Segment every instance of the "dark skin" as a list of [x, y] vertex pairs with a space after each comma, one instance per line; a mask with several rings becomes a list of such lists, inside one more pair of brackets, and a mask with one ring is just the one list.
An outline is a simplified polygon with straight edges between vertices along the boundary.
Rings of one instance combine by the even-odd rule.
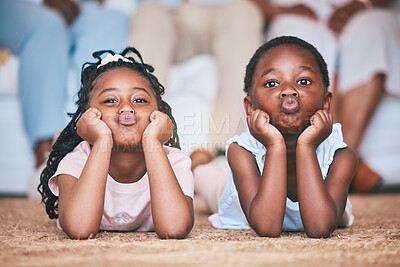
[[243, 211], [250, 225], [258, 235], [276, 237], [281, 233], [284, 217], [287, 197], [294, 201], [298, 201], [305, 233], [310, 237], [329, 237], [331, 233], [338, 225], [345, 209], [349, 185], [357, 164], [356, 154], [349, 148], [339, 149], [336, 153], [326, 179], [323, 179], [315, 151], [319, 144], [329, 136], [332, 130], [332, 117], [329, 112], [331, 99], [331, 93], [324, 90], [320, 71], [312, 55], [306, 49], [293, 45], [282, 45], [271, 49], [260, 59], [253, 77], [253, 86], [249, 96], [243, 99], [250, 133], [267, 148], [264, 167], [260, 174], [253, 155], [242, 147], [235, 143], [230, 146], [228, 152], [228, 161], [231, 168]]
[[[273, 19], [277, 16], [281, 14], [293, 14], [308, 17], [308, 18], [317, 20], [317, 16], [313, 10], [306, 5], [298, 4], [291, 6], [280, 5], [272, 4], [268, 1], [260, 0], [252, 0], [255, 4], [259, 6], [264, 15], [265, 21], [268, 22]], [[342, 6], [335, 6], [334, 9], [335, 9], [328, 21], [328, 27], [334, 32], [338, 34], [341, 32], [351, 17], [358, 12], [370, 8], [365, 4], [357, 0], [351, 1]], [[382, 6], [391, 1], [389, 0], [370, 0], [371, 6]]]
[[47, 6], [56, 10], [61, 13], [62, 16], [68, 25], [70, 25], [73, 23], [80, 13], [80, 8], [79, 4], [75, 1], [69, 0], [44, 0], [43, 3]]
[[[43, 0], [44, 5], [56, 10], [61, 14], [67, 24], [68, 25], [72, 25], [72, 24], [76, 19], [79, 15], [81, 11], [81, 8], [79, 2], [72, 0]], [[104, 0], [99, 0], [97, 1], [99, 4], [103, 4]]]
[[[161, 238], [185, 238], [189, 233], [194, 223], [193, 208], [193, 201], [191, 197], [184, 195], [162, 145], [171, 137], [174, 127], [172, 122], [166, 114], [158, 110], [156, 98], [146, 78], [129, 68], [117, 68], [101, 74], [94, 83], [94, 88], [90, 95], [89, 108], [82, 116], [77, 123], [77, 133], [90, 144], [92, 148], [79, 179], [67, 174], [58, 175], [59, 191], [59, 222], [64, 232], [72, 239], [85, 239], [95, 237], [99, 230], [104, 209], [106, 181], [109, 173], [118, 183], [133, 183], [141, 180], [145, 172], [148, 174], [152, 216], [156, 233]], [[130, 118], [126, 122], [124, 118]]]
[[[359, 1], [353, 1], [341, 6], [337, 7], [331, 16], [328, 22], [328, 25], [331, 30], [337, 33], [340, 33], [343, 29], [347, 23], [348, 21], [352, 16], [360, 11], [364, 10], [369, 7], [367, 6], [363, 3]], [[370, 0], [371, 6], [382, 6], [391, 1], [388, 0]]]
[[308, 17], [311, 19], [317, 19], [317, 17], [313, 10], [308, 7], [307, 6], [302, 4], [298, 4], [291, 6], [285, 6], [275, 5], [268, 2], [270, 1], [260, 0], [252, 0], [260, 9], [262, 12], [264, 16], [265, 22], [268, 22], [278, 15], [281, 14], [294, 14]]

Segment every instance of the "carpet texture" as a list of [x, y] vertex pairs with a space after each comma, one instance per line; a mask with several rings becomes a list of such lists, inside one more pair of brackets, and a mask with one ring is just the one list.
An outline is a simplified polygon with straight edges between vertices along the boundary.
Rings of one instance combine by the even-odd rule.
[[251, 230], [219, 230], [212, 228], [207, 219], [208, 214], [202, 201], [195, 198], [195, 225], [187, 240], [160, 240], [155, 233], [126, 233], [100, 232], [94, 240], [71, 240], [56, 228], [54, 220], [49, 220], [41, 204], [24, 198], [0, 198], [0, 266], [172, 266], [371, 266], [400, 266], [400, 194], [375, 194], [373, 195], [351, 195], [355, 220], [354, 225], [346, 229], [336, 229], [329, 239], [310, 239], [303, 233], [283, 233], [277, 238], [260, 238]]

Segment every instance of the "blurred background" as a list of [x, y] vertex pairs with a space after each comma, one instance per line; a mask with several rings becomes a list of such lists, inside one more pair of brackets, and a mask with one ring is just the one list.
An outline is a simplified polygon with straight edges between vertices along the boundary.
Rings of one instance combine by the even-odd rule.
[[137, 47], [146, 62], [154, 66], [156, 75], [166, 87], [165, 99], [171, 105], [177, 124], [182, 150], [189, 155], [195, 148], [224, 149], [227, 139], [246, 130], [243, 107], [243, 81], [246, 65], [257, 48], [266, 41], [280, 35], [293, 35], [302, 38], [316, 46], [327, 61], [334, 100], [332, 110], [336, 121], [342, 123], [345, 141], [358, 153], [361, 163], [352, 188], [356, 192], [368, 192], [400, 187], [400, 1], [368, 0], [285, 0], [277, 1], [255, 0], [168, 0], [150, 1], [118, 0], [112, 1], [38, 0], [0, 0], [0, 195], [35, 195], [40, 172], [49, 148], [49, 140], [69, 122], [67, 112], [74, 112], [75, 95], [79, 88], [80, 71], [84, 62], [93, 62], [91, 52], [110, 49], [120, 53], [128, 45]]

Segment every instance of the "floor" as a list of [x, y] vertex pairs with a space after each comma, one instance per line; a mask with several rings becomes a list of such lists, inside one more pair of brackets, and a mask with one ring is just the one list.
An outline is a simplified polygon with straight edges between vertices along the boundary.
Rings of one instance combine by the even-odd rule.
[[195, 197], [196, 223], [189, 237], [183, 240], [160, 240], [155, 233], [126, 233], [100, 232], [94, 240], [71, 240], [56, 228], [54, 221], [49, 220], [42, 205], [37, 202], [23, 198], [0, 198], [0, 266], [137, 266], [282, 266], [400, 266], [400, 193], [391, 194], [351, 195], [350, 199], [353, 205], [355, 218], [354, 224], [348, 228], [335, 230], [329, 239], [310, 239], [303, 233], [283, 233], [277, 238], [260, 238], [251, 230], [221, 230], [213, 229], [207, 220], [208, 214], [201, 199]]

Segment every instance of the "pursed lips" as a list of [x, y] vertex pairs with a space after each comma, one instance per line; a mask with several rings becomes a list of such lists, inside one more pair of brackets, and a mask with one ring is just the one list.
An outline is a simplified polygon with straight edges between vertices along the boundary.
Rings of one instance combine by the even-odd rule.
[[119, 117], [119, 123], [125, 126], [129, 126], [135, 124], [137, 121], [136, 117], [133, 113], [129, 112], [123, 112], [125, 113], [121, 113]]
[[281, 108], [283, 111], [284, 112], [288, 114], [292, 114], [298, 111], [300, 107], [298, 98], [294, 96], [289, 95], [284, 97], [281, 102]]

